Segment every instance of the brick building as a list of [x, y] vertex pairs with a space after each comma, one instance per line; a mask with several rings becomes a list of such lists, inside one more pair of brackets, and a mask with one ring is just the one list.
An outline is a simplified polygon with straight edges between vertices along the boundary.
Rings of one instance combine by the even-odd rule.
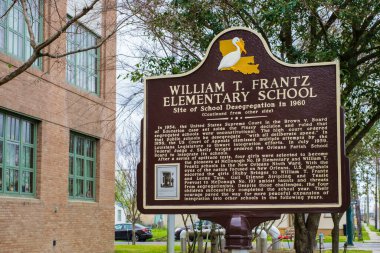
[[[111, 38], [99, 48], [57, 59], [41, 58], [28, 70], [13, 80], [0, 86], [0, 252], [113, 252], [114, 228], [114, 204], [115, 122], [115, 39]], [[21, 1], [17, 1], [8, 14], [0, 20], [0, 77], [23, 63], [29, 56], [31, 51], [27, 28], [22, 14]], [[97, 10], [103, 10], [88, 21], [84, 19], [74, 25], [47, 48], [45, 52], [62, 54], [69, 50], [94, 46], [111, 31], [116, 21], [116, 12], [111, 8], [105, 10], [109, 2], [101, 1], [97, 6]], [[74, 5], [82, 1], [65, 2], [66, 0], [47, 1], [29, 0], [29, 12], [37, 40], [51, 36], [71, 17], [82, 9]], [[5, 0], [0, 3], [1, 16], [12, 4], [13, 0]]]

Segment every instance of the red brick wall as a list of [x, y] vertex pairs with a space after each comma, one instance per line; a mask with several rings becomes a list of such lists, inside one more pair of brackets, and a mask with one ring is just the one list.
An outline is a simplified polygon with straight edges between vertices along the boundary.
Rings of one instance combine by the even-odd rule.
[[[113, 252], [114, 228], [114, 190], [115, 144], [114, 128], [115, 108], [115, 40], [110, 40], [101, 48], [102, 66], [107, 66], [107, 70], [101, 69], [101, 86], [100, 97], [81, 91], [65, 82], [65, 58], [59, 59], [57, 63], [52, 60], [44, 60], [44, 71], [33, 69], [0, 87], [0, 107], [32, 117], [40, 119], [38, 126], [38, 147], [36, 180], [37, 185], [35, 198], [22, 198], [0, 195], [0, 252]], [[92, 202], [71, 201], [68, 197], [68, 165], [69, 135], [71, 129], [95, 137], [99, 140], [97, 144], [96, 201]], [[54, 24], [58, 26], [57, 12], [52, 6], [45, 6], [45, 13], [50, 19], [50, 26], [44, 25], [44, 34], [54, 33]], [[0, 53], [0, 72], [2, 76], [9, 71], [8, 62], [18, 67], [21, 63]], [[65, 36], [63, 35], [48, 50], [61, 52], [65, 49]], [[109, 12], [103, 20], [104, 27], [115, 19], [115, 13]], [[64, 17], [66, 13], [66, 1], [57, 1], [60, 13]], [[56, 240], [56, 246], [53, 246], [53, 240]]]

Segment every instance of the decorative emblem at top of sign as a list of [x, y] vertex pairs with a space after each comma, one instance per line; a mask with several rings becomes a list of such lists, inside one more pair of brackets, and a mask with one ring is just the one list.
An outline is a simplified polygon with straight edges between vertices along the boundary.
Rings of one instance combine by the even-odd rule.
[[254, 56], [241, 57], [241, 52], [248, 53], [245, 49], [245, 43], [242, 38], [235, 37], [231, 40], [221, 40], [219, 43], [219, 47], [221, 54], [222, 52], [223, 57], [217, 69], [221, 71], [228, 70], [232, 70], [235, 72], [240, 72], [244, 74], [257, 74], [261, 71], [258, 70], [259, 64], [254, 64]]

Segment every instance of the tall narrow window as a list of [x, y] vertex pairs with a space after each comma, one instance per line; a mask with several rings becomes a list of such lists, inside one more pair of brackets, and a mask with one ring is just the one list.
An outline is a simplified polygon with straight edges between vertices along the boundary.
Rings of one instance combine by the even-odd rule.
[[121, 222], [121, 210], [117, 210], [117, 221], [120, 222]]
[[[84, 90], [88, 91], [92, 93], [99, 94], [99, 90], [98, 86], [99, 80], [99, 72], [98, 68], [99, 54], [99, 49], [92, 49], [86, 51], [74, 54], [68, 55], [66, 59], [67, 63], [66, 68], [66, 78], [67, 82]], [[79, 49], [83, 49], [93, 47], [97, 44], [97, 36], [84, 27], [78, 24], [72, 24], [67, 31], [67, 52], [71, 52], [75, 51]]]
[[95, 190], [96, 168], [96, 140], [90, 137], [85, 136], [80, 134], [72, 133], [70, 134], [69, 157], [69, 182], [68, 187], [69, 197], [73, 199], [91, 200], [95, 200]]
[[[6, 0], [0, 0], [0, 16], [3, 16], [10, 7], [9, 13], [0, 19], [0, 51], [22, 61], [26, 61], [32, 54], [32, 48], [30, 45], [30, 38], [24, 16], [23, 15], [23, 10], [20, 1]], [[27, 0], [27, 6], [29, 19], [31, 23], [32, 29], [37, 43], [42, 42], [42, 25], [41, 16], [42, 10], [41, 11], [42, 3], [38, 0]], [[41, 58], [38, 58], [33, 65], [37, 67], [41, 68], [42, 64]], [[14, 6], [11, 9], [11, 5], [15, 2]]]
[[0, 194], [33, 196], [35, 192], [36, 157], [37, 143], [36, 139], [37, 131], [36, 123], [32, 120], [27, 119], [23, 117], [5, 112], [0, 111]]

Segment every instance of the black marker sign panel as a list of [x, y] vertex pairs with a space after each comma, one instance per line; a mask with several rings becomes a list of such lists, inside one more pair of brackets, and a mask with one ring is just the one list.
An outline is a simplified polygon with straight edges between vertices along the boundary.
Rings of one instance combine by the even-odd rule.
[[340, 210], [346, 203], [347, 180], [348, 176], [343, 153], [339, 85], [339, 63], [335, 62], [295, 65], [282, 62], [274, 57], [259, 34], [243, 28], [226, 30], [214, 39], [203, 62], [194, 70], [182, 75], [147, 78], [145, 84], [145, 115], [143, 126], [142, 164], [139, 170], [139, 204], [141, 211], [148, 213], [193, 213], [210, 210], [284, 210], [307, 211]]

